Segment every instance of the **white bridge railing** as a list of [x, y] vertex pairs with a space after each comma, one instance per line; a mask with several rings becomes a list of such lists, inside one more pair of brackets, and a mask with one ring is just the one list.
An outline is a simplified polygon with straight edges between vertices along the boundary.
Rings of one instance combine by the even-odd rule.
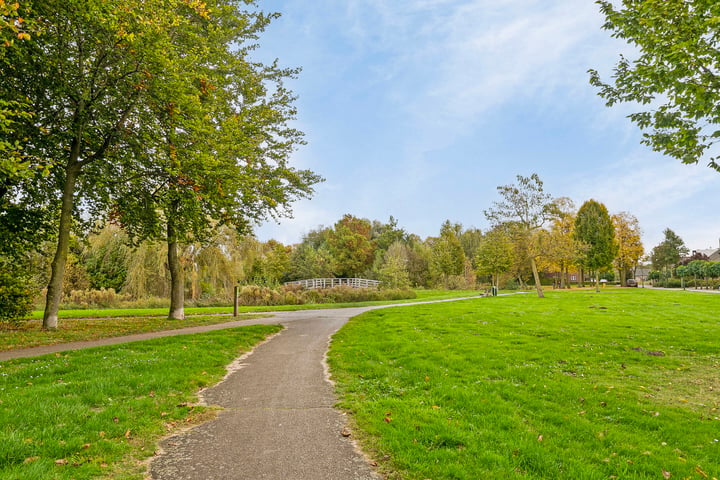
[[299, 280], [300, 281], [285, 282], [285, 285], [301, 285], [303, 288], [308, 289], [331, 288], [341, 286], [348, 286], [352, 288], [377, 288], [381, 282], [377, 280], [364, 279], [360, 278], [313, 278], [315, 279]]

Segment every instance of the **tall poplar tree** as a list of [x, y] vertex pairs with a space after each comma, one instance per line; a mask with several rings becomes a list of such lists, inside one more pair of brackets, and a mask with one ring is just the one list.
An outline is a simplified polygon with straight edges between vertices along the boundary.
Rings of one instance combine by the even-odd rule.
[[575, 239], [586, 247], [580, 262], [582, 266], [595, 272], [596, 291], [599, 292], [600, 269], [611, 266], [617, 252], [617, 244], [615, 240], [615, 232], [613, 224], [606, 207], [596, 200], [590, 199], [583, 204], [577, 213], [574, 232]]

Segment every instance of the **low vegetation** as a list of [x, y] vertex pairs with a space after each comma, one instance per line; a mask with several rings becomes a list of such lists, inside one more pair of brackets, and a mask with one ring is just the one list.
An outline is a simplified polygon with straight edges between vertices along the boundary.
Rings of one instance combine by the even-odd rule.
[[717, 316], [719, 295], [639, 289], [609, 289], [599, 294], [590, 291], [548, 292], [546, 300], [522, 295], [378, 310], [353, 319], [333, 339], [329, 360], [343, 408], [353, 414], [356, 434], [390, 478], [419, 479], [518, 478], [553, 479], [707, 479], [720, 477], [720, 351], [716, 340], [720, 334]]
[[142, 479], [145, 466], [142, 462], [154, 454], [160, 438], [177, 429], [212, 418], [213, 410], [197, 405], [197, 390], [218, 382], [225, 373], [225, 366], [241, 353], [282, 327], [276, 326], [251, 326], [189, 336], [179, 336], [51, 355], [29, 359], [0, 362], [0, 478], [44, 480], [107, 478]]

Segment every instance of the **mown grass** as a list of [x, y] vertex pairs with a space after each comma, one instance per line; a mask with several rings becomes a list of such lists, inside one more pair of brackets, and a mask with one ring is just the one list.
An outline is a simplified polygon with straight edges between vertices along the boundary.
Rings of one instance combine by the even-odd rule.
[[334, 337], [328, 359], [343, 407], [353, 414], [361, 440], [392, 478], [415, 479], [699, 479], [720, 477], [720, 296], [636, 289], [609, 289], [598, 294], [591, 291], [547, 292], [545, 299], [522, 295], [378, 310], [353, 319]]
[[234, 320], [258, 318], [264, 315], [252, 315], [245, 314], [239, 317], [228, 315], [190, 316], [183, 320], [169, 320], [165, 317], [128, 316], [104, 318], [62, 319], [58, 323], [58, 328], [51, 331], [43, 329], [41, 321], [37, 320], [28, 321], [17, 325], [5, 324], [0, 324], [0, 351], [4, 351], [78, 341], [96, 340], [102, 338], [115, 337], [135, 334], [178, 329], [187, 327], [207, 325], [229, 322]]
[[16, 325], [0, 323], [0, 352], [17, 349], [79, 341], [93, 340], [102, 338], [176, 329], [229, 322], [234, 320], [257, 318], [266, 312], [357, 307], [445, 299], [479, 295], [478, 291], [419, 290], [417, 298], [412, 300], [363, 302], [357, 303], [302, 305], [294, 305], [270, 307], [243, 307], [239, 309], [240, 317], [236, 318], [232, 316], [232, 307], [194, 307], [185, 309], [187, 316], [185, 320], [167, 320], [167, 309], [160, 308], [144, 309], [96, 309], [60, 311], [58, 329], [53, 331], [43, 330], [41, 320], [43, 312], [33, 312], [33, 319]]
[[[405, 300], [357, 302], [353, 303], [319, 304], [272, 306], [240, 306], [238, 312], [243, 313], [316, 309], [342, 308], [400, 303], [455, 298], [480, 295], [481, 291], [473, 290], [416, 290], [417, 298]], [[109, 308], [105, 309], [83, 309], [61, 310], [58, 318], [105, 318], [135, 316], [149, 317], [154, 316], [167, 316], [169, 308], [132, 308], [126, 309]], [[185, 315], [202, 315], [233, 314], [233, 306], [218, 306], [214, 307], [185, 307]], [[43, 319], [43, 310], [36, 310], [31, 313], [30, 319]]]
[[142, 479], [145, 467], [142, 461], [153, 455], [160, 438], [177, 429], [212, 417], [213, 410], [195, 405], [198, 390], [218, 382], [225, 373], [225, 366], [241, 353], [282, 327], [276, 326], [251, 326], [195, 335], [186, 335], [18, 360], [0, 362], [0, 478], [29, 480], [110, 478], [115, 479]]

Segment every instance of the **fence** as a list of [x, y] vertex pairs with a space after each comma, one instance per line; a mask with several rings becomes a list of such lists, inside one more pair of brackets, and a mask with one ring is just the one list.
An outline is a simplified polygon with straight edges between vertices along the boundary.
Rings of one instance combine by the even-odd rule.
[[300, 281], [285, 282], [285, 285], [300, 285], [306, 289], [331, 288], [341, 286], [348, 286], [352, 288], [377, 288], [381, 282], [377, 280], [373, 280], [358, 278], [313, 278], [315, 279], [299, 280]]

